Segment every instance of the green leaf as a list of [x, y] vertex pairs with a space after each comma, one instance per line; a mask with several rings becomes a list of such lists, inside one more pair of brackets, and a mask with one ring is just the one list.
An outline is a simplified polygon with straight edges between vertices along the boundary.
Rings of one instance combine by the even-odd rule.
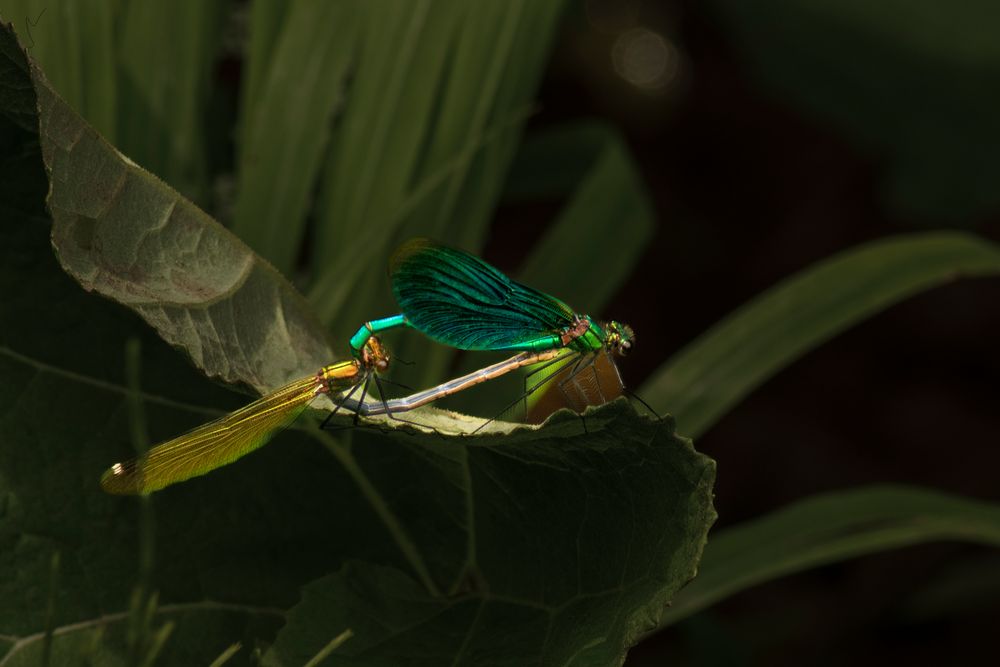
[[257, 109], [259, 103], [265, 103], [262, 92], [267, 78], [270, 72], [276, 46], [288, 13], [289, 5], [287, 0], [256, 0], [250, 4], [248, 12], [248, 31], [247, 44], [243, 67], [245, 73], [241, 85], [241, 98], [240, 139], [238, 143], [241, 148], [247, 145], [246, 129], [249, 124], [249, 118]]
[[[0, 640], [4, 664], [38, 664], [49, 625], [55, 664], [126, 664], [130, 655], [130, 627], [148, 627], [144, 657], [165, 637], [159, 664], [208, 664], [236, 642], [248, 647], [268, 644], [309, 581], [382, 589], [384, 597], [359, 599], [355, 610], [392, 607], [400, 590], [416, 591], [433, 605], [480, 599], [485, 612], [472, 630], [461, 613], [437, 620], [428, 627], [435, 655], [454, 655], [500, 644], [502, 635], [534, 637], [525, 654], [613, 666], [694, 571], [714, 514], [710, 501], [715, 464], [673, 433], [673, 425], [639, 416], [622, 401], [578, 417], [564, 412], [541, 428], [503, 426], [477, 437], [445, 435], [410, 426], [353, 430], [348, 441], [303, 425], [238, 463], [156, 494], [150, 500], [156, 528], [147, 585], [161, 600], [145, 626], [129, 609], [144, 561], [140, 553], [142, 516], [137, 503], [103, 494], [96, 481], [106, 465], [131, 454], [132, 402], [140, 402], [153, 442], [182, 432], [232, 400], [189, 367], [127, 308], [81, 289], [53, 257], [49, 234], [56, 231], [61, 257], [95, 288], [145, 316], [177, 307], [147, 297], [164, 293], [191, 306], [168, 320], [186, 323], [227, 300], [201, 301], [230, 263], [249, 266], [267, 288], [263, 296], [222, 306], [243, 319], [241, 328], [191, 331], [187, 346], [215, 339], [234, 377], [253, 385], [252, 354], [269, 355], [254, 336], [271, 326], [277, 309], [286, 325], [299, 310], [260, 306], [261, 298], [288, 290], [286, 284], [209, 219], [158, 181], [122, 158], [52, 92], [5, 25], [0, 33], [0, 144], [8, 148], [0, 157], [0, 250], [0, 322], [0, 406]], [[380, 664], [372, 627], [340, 627], [325, 635], [305, 627], [301, 646], [295, 636], [301, 616], [280, 639], [282, 650], [310, 660], [348, 628], [356, 634], [333, 652], [367, 651], [354, 665]], [[385, 649], [414, 656], [427, 647], [419, 633], [394, 638]], [[184, 222], [170, 244], [159, 239], [181, 213]], [[126, 383], [126, 350], [142, 349]], [[447, 415], [424, 411], [411, 416], [440, 425]], [[55, 590], [48, 564], [56, 553], [62, 565]], [[539, 638], [535, 625], [541, 616], [548, 622], [548, 639]], [[152, 259], [135, 262], [133, 248], [148, 248]], [[51, 624], [47, 623], [48, 590], [54, 589]], [[299, 359], [299, 373], [315, 370]]]
[[[334, 317], [356, 326], [390, 306], [384, 268], [388, 255], [415, 203], [433, 194], [420, 180], [428, 180], [429, 171], [418, 162], [430, 144], [440, 140], [436, 115], [452, 64], [457, 36], [471, 9], [467, 4], [446, 0], [411, 2], [385, 1], [365, 3], [363, 44], [358, 57], [358, 76], [353, 84], [343, 118], [330, 146], [318, 210], [315, 280], [309, 297], [325, 321], [332, 322]], [[435, 182], [436, 188], [447, 182], [457, 166]], [[363, 229], [366, 243], [356, 243]]]
[[220, 43], [218, 36], [228, 13], [229, 3], [225, 0], [178, 0], [166, 3], [125, 0], [121, 4], [117, 36], [119, 77], [118, 146], [135, 161], [167, 181], [187, 196], [203, 202], [207, 192], [206, 112], [211, 74]]
[[943, 3], [938, 0], [767, 0], [751, 3], [740, 0], [714, 0], [713, 4], [736, 49], [738, 62], [775, 94], [827, 124], [839, 129], [867, 154], [873, 154], [884, 167], [883, 199], [902, 216], [947, 224], [968, 223], [1000, 209], [1000, 155], [992, 148], [1000, 143], [1000, 125], [993, 110], [1000, 106], [1000, 41], [996, 40], [997, 8], [995, 0], [969, 0], [959, 3]]
[[228, 383], [245, 383], [262, 392], [333, 360], [324, 332], [299, 295], [272, 267], [254, 255], [241, 241], [176, 192], [123, 156], [80, 118], [51, 90], [39, 69], [30, 70], [38, 96], [43, 154], [52, 188], [47, 204], [52, 217], [52, 240], [64, 269], [84, 286], [135, 310], [171, 344], [183, 348], [206, 374]]
[[1000, 505], [958, 497], [939, 492], [909, 487], [886, 485], [828, 494], [800, 501], [766, 516], [715, 533], [703, 557], [697, 578], [679, 594], [662, 618], [661, 628], [674, 623], [727, 597], [761, 583], [807, 569], [872, 553], [931, 541], [950, 540], [1000, 546]]
[[965, 277], [1000, 274], [1000, 250], [993, 244], [969, 234], [942, 232], [897, 237], [872, 242], [829, 258], [778, 284], [733, 312], [672, 357], [639, 391], [646, 399], [674, 416], [682, 432], [696, 436], [704, 432], [751, 391], [797, 358], [852, 325], [916, 293]]
[[52, 3], [35, 0], [1, 0], [0, 9], [8, 19], [14, 19], [22, 30], [31, 29], [32, 55], [43, 66], [53, 86], [70, 105], [130, 157], [163, 178], [188, 196], [203, 200], [207, 193], [205, 113], [208, 99], [209, 79], [229, 3], [224, 0], [181, 0], [169, 3], [151, 3], [134, 0], [89, 2], [80, 0]]
[[[331, 264], [319, 264], [317, 274], [321, 277], [345, 263], [341, 260], [356, 252], [357, 244], [352, 242], [362, 228], [371, 240], [389, 239], [403, 221], [400, 211], [420, 173], [416, 170], [421, 152], [426, 150], [426, 142], [434, 140], [434, 113], [458, 30], [470, 7], [454, 2], [379, 0], [365, 3], [356, 74], [342, 119], [329, 151], [317, 226], [316, 251], [320, 257], [336, 260]], [[375, 243], [380, 252], [386, 241]]]
[[[154, 628], [159, 632], [170, 629], [155, 665], [181, 665], [206, 664], [227, 647], [220, 637], [249, 637], [251, 641], [265, 630], [272, 635], [284, 616], [281, 609], [256, 609], [246, 606], [204, 602], [161, 606], [155, 611]], [[126, 667], [134, 664], [128, 649], [128, 628], [131, 618], [127, 612], [107, 614], [54, 628], [50, 664], [59, 667], [106, 665]], [[36, 633], [19, 637], [10, 637], [4, 646], [4, 639], [0, 637], [0, 665], [7, 667], [36, 667], [42, 663], [43, 641]], [[250, 664], [245, 658], [241, 664]], [[247, 616], [254, 620], [248, 623]]]
[[[481, 665], [620, 665], [625, 653], [678, 589], [692, 578], [705, 531], [714, 518], [710, 502], [713, 468], [704, 458], [692, 458], [690, 444], [673, 436], [668, 424], [637, 418], [625, 400], [588, 413], [586, 436], [577, 417], [563, 412], [540, 430], [519, 429], [503, 437], [478, 438], [471, 446], [443, 440], [433, 449], [420, 447], [415, 439], [399, 441], [411, 454], [382, 469], [381, 488], [419, 484], [427, 498], [411, 492], [391, 500], [393, 510], [407, 521], [422, 551], [428, 552], [431, 541], [450, 543], [449, 559], [429, 561], [429, 568], [447, 596], [432, 595], [413, 577], [396, 569], [356, 563], [309, 585], [264, 663], [301, 664], [346, 628], [354, 634], [326, 665]], [[385, 456], [367, 448], [364, 456]]]
[[934, 578], [910, 593], [902, 603], [901, 615], [909, 622], [918, 623], [932, 622], [948, 616], [973, 613], [988, 615], [1000, 593], [1000, 551], [995, 550], [987, 552], [975, 552], [955, 559], [936, 572]]
[[251, 57], [267, 57], [266, 66], [254, 61], [250, 73], [261, 72], [256, 96], [244, 110], [244, 141], [240, 151], [238, 190], [233, 230], [251, 246], [285, 272], [293, 270], [305, 233], [305, 224], [312, 205], [312, 194], [322, 163], [335, 110], [344, 94], [345, 80], [354, 59], [359, 35], [361, 9], [356, 3], [307, 0], [290, 5], [271, 52], [264, 52], [263, 45], [251, 52]]
[[71, 106], [111, 141], [115, 141], [117, 129], [117, 60], [114, 47], [115, 4], [110, 2], [90, 2], [86, 0], [69, 0], [57, 3], [50, 3], [43, 0], [1, 0], [0, 13], [15, 23], [23, 35], [30, 31], [31, 38], [26, 40], [31, 46], [32, 57], [43, 67], [54, 87]]

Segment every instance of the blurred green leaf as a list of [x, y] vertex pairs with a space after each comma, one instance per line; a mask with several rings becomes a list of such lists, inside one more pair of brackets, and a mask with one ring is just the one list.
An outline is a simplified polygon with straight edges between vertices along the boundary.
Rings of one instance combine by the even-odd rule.
[[264, 99], [263, 90], [267, 79], [270, 75], [274, 59], [274, 52], [288, 14], [289, 4], [288, 0], [254, 0], [250, 5], [246, 15], [248, 35], [243, 67], [244, 74], [241, 85], [240, 120], [240, 138], [237, 146], [243, 151], [250, 141], [246, 135], [250, 119]]
[[674, 415], [682, 432], [695, 436], [704, 432], [751, 391], [797, 358], [852, 325], [916, 293], [964, 277], [986, 276], [1000, 274], [1000, 249], [987, 241], [963, 233], [940, 232], [898, 237], [872, 242], [829, 258], [781, 282], [733, 312], [672, 357], [639, 391], [651, 403]]
[[115, 3], [84, 0], [69, 0], [53, 3], [42, 0], [0, 0], [0, 14], [15, 24], [30, 48], [32, 56], [45, 70], [53, 86], [68, 103], [110, 141], [116, 141], [117, 119], [117, 63], [114, 44]]
[[706, 549], [696, 579], [678, 594], [673, 604], [662, 616], [660, 627], [665, 627], [734, 594], [764, 582], [811, 568], [885, 550], [932, 541], [953, 540], [1000, 546], [1000, 506], [929, 490], [888, 485], [869, 487], [808, 498], [755, 520], [716, 532]]
[[344, 94], [345, 83], [359, 40], [361, 5], [349, 2], [330, 2], [326, 0], [305, 0], [290, 5], [273, 48], [268, 52], [260, 45], [250, 56], [267, 58], [266, 67], [259, 63], [252, 63], [250, 73], [262, 71], [257, 93], [244, 110], [246, 124], [238, 174], [238, 189], [233, 230], [252, 247], [286, 273], [294, 269], [305, 234], [306, 221], [313, 203], [312, 197], [326, 147], [335, 110]]
[[734, 39], [740, 64], [750, 68], [768, 89], [820, 119], [836, 126], [865, 151], [888, 163], [883, 195], [890, 207], [907, 217], [945, 224], [966, 223], [1000, 210], [1000, 154], [993, 148], [1000, 143], [1000, 126], [995, 109], [1000, 107], [1000, 40], [996, 39], [1000, 11], [995, 0], [967, 0], [958, 4], [931, 0], [771, 0], [749, 3], [738, 0], [714, 0], [713, 6]]
[[41, 0], [1, 0], [0, 13], [15, 22], [23, 34], [30, 30], [33, 57], [43, 65], [54, 87], [69, 104], [121, 150], [188, 196], [203, 202], [207, 195], [206, 108], [211, 74], [229, 4], [227, 0], [180, 0], [166, 4], [141, 0], [45, 2]]
[[168, 3], [139, 0], [121, 0], [117, 37], [119, 76], [119, 103], [117, 146], [136, 162], [165, 180], [184, 195], [197, 201], [205, 201], [208, 183], [205, 120], [210, 78], [220, 45], [219, 34], [228, 14], [228, 0], [177, 0]]
[[366, 4], [364, 16], [362, 46], [358, 56], [357, 76], [351, 88], [349, 101], [329, 154], [316, 247], [322, 257], [344, 257], [362, 224], [377, 238], [393, 231], [400, 223], [398, 210], [413, 182], [415, 164], [433, 126], [433, 112], [442, 79], [447, 72], [449, 52], [453, 50], [456, 31], [468, 9], [454, 2], [377, 0]]
[[231, 645], [210, 664], [209, 667], [221, 667], [230, 661], [229, 660], [241, 650], [242, 645], [238, 643], [235, 643]]
[[[160, 637], [169, 629], [155, 665], [181, 665], [204, 664], [214, 655], [219, 655], [225, 647], [218, 637], [254, 637], [247, 628], [259, 633], [266, 628], [272, 636], [284, 617], [281, 609], [255, 609], [249, 606], [205, 602], [161, 606], [155, 611], [154, 628]], [[54, 628], [50, 665], [61, 667], [104, 665], [124, 666], [134, 664], [128, 651], [127, 627], [130, 621], [129, 613], [125, 612], [107, 614]], [[36, 667], [42, 663], [43, 641], [39, 634], [8, 638], [5, 646], [0, 646], [0, 665], [7, 667]], [[244, 655], [242, 660], [225, 664], [251, 664]], [[0, 645], [6, 640], [0, 637]]]
[[925, 623], [956, 614], [977, 614], [988, 615], [1000, 596], [1000, 551], [968, 553], [964, 558], [956, 558], [939, 571], [934, 573], [932, 578], [917, 590], [913, 590], [901, 604], [900, 616], [910, 623]]

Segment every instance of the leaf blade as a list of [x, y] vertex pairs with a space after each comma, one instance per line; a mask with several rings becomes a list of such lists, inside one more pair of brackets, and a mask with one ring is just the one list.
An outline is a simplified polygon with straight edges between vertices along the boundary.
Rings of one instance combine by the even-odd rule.
[[128, 1], [120, 5], [117, 63], [118, 117], [117, 142], [124, 152], [171, 184], [186, 196], [201, 202], [205, 202], [208, 184], [205, 115], [208, 98], [210, 77], [219, 42], [216, 38], [226, 17], [228, 2], [224, 0], [184, 0], [166, 4]]
[[643, 386], [639, 393], [675, 416], [683, 432], [696, 436], [704, 432], [751, 391], [800, 356], [850, 326], [913, 294], [960, 278], [1000, 274], [1000, 248], [968, 233], [936, 232], [895, 237], [873, 242], [842, 252], [787, 279], [743, 305], [669, 359]]
[[956, 540], [1000, 547], [1000, 505], [913, 487], [886, 485], [878, 485], [816, 496], [799, 501], [765, 516], [722, 530], [715, 534], [706, 550], [696, 579], [678, 595], [672, 607], [665, 612], [660, 628], [665, 627], [738, 592], [770, 580], [814, 567], [882, 551], [930, 541]]
[[[244, 144], [241, 148], [238, 175], [238, 192], [232, 228], [246, 242], [285, 273], [293, 270], [306, 231], [306, 224], [311, 205], [311, 194], [320, 172], [330, 132], [329, 128], [343, 91], [358, 39], [359, 9], [354, 3], [333, 3], [319, 0], [291, 4], [282, 25], [267, 72], [263, 77], [258, 98], [245, 112]], [[328, 30], [335, 25], [338, 33], [331, 38]]]
[[236, 237], [164, 183], [125, 158], [70, 109], [48, 85], [40, 70], [31, 68], [35, 89], [38, 95], [43, 156], [52, 186], [47, 205], [52, 215], [52, 241], [64, 269], [88, 290], [93, 290], [136, 311], [170, 343], [185, 350], [205, 373], [226, 383], [246, 383], [262, 393], [292, 378], [310, 373], [333, 359], [323, 329], [309, 312], [302, 297], [269, 265], [257, 257]]
[[[475, 445], [456, 448], [446, 441], [420, 455], [420, 474], [451, 480], [448, 491], [432, 500], [441, 507], [453, 507], [459, 533], [443, 532], [418, 508], [397, 507], [398, 514], [418, 521], [411, 533], [421, 545], [433, 540], [454, 539], [456, 559], [428, 562], [446, 594], [432, 594], [412, 576], [396, 569], [349, 561], [342, 570], [311, 583], [266, 657], [265, 664], [300, 664], [323, 647], [334, 633], [349, 627], [354, 637], [332, 654], [352, 665], [397, 664], [564, 664], [619, 665], [636, 638], [651, 625], [673, 593], [694, 575], [694, 565], [708, 525], [715, 519], [709, 502], [715, 467], [702, 457], [691, 458], [690, 443], [673, 436], [669, 424], [639, 418], [623, 400], [589, 413], [588, 423], [596, 438], [580, 437], [578, 418], [564, 412], [540, 430], [520, 429], [502, 437], [478, 437]], [[401, 461], [379, 473], [409, 467]], [[558, 515], [561, 529], [553, 532], [552, 521]]]

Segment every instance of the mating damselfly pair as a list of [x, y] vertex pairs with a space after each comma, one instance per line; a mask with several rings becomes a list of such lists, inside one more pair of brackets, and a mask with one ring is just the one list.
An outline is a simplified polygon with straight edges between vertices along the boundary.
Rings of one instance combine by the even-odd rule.
[[[593, 365], [598, 358], [625, 355], [635, 341], [631, 327], [612, 321], [601, 325], [558, 299], [513, 280], [484, 261], [466, 252], [417, 238], [401, 246], [390, 259], [391, 286], [402, 313], [364, 323], [350, 341], [351, 358], [322, 368], [313, 375], [288, 383], [243, 408], [154, 447], [140, 457], [112, 465], [100, 479], [105, 492], [119, 494], [147, 494], [226, 465], [267, 443], [275, 434], [295, 421], [318, 396], [327, 395], [336, 405], [322, 426], [341, 408], [363, 417], [402, 413], [529, 365], [547, 374], [527, 391], [535, 391], [553, 379], [563, 390], [593, 372], [600, 401], [605, 400]], [[378, 335], [386, 331], [404, 327], [415, 329], [437, 342], [462, 350], [512, 351], [518, 353], [503, 361], [402, 398], [385, 399], [379, 376], [389, 370], [392, 358]], [[377, 385], [379, 400], [371, 400], [371, 382]], [[624, 388], [613, 362], [618, 391]]]

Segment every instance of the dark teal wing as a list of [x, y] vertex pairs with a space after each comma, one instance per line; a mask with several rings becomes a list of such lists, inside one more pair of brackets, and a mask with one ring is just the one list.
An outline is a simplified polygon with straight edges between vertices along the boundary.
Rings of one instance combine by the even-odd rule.
[[547, 334], [558, 333], [574, 323], [575, 314], [565, 303], [551, 296], [512, 280], [484, 261], [463, 251], [439, 245], [427, 239], [413, 239], [400, 247], [390, 260], [390, 275], [397, 302], [412, 326], [437, 341], [456, 348], [469, 350], [514, 349], [531, 340]]

